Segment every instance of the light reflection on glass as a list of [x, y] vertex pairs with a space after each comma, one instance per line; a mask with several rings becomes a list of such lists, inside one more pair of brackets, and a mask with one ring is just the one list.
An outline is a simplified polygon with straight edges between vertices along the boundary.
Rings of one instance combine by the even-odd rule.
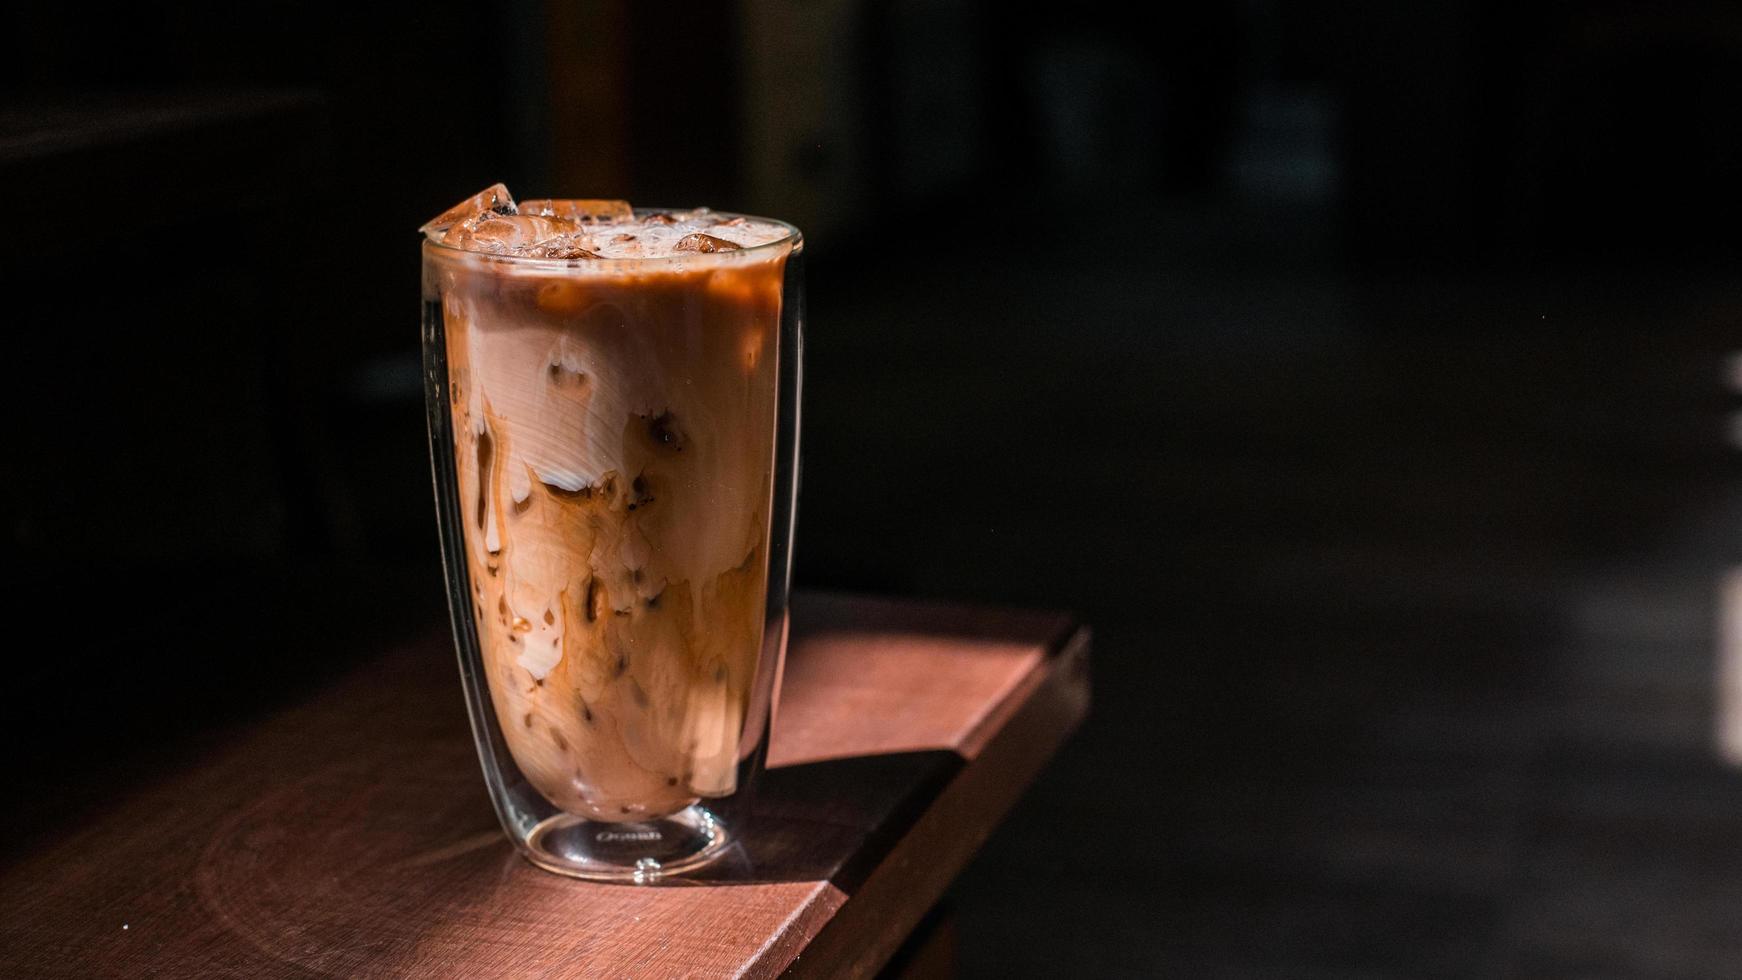
[[1714, 733], [1716, 748], [1721, 759], [1733, 766], [1742, 767], [1742, 567], [1732, 567], [1720, 580], [1715, 689]]

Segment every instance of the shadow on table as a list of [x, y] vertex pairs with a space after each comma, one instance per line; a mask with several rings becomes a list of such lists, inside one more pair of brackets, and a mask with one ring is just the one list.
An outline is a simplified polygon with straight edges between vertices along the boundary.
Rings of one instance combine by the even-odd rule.
[[828, 880], [843, 891], [852, 894], [890, 848], [897, 844], [965, 763], [959, 755], [945, 749], [844, 758], [767, 770], [755, 787], [751, 813], [722, 813], [727, 825], [738, 829], [741, 838], [714, 864], [671, 885], [719, 885]]

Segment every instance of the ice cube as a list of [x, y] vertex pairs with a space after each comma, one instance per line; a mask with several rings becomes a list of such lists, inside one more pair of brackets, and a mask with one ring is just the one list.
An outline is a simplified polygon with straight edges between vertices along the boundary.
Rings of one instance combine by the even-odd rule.
[[530, 248], [576, 229], [572, 223], [556, 218], [528, 215], [507, 215], [488, 213], [478, 218], [457, 224], [448, 231], [443, 240], [445, 244], [472, 251], [523, 254]]
[[558, 217], [587, 224], [602, 223], [612, 223], [632, 220], [634, 214], [628, 201], [597, 199], [535, 199], [523, 202], [520, 206], [520, 213]]
[[516, 205], [506, 187], [502, 183], [497, 183], [448, 209], [419, 228], [419, 232], [444, 231], [462, 222], [477, 218], [488, 213], [511, 215], [516, 213]]
[[586, 247], [589, 243], [584, 239], [570, 235], [561, 235], [539, 243], [525, 250], [524, 254], [530, 257], [567, 260], [596, 259], [601, 256]]
[[698, 232], [686, 235], [677, 241], [672, 247], [673, 252], [699, 252], [708, 253], [740, 249], [742, 246], [734, 242]]

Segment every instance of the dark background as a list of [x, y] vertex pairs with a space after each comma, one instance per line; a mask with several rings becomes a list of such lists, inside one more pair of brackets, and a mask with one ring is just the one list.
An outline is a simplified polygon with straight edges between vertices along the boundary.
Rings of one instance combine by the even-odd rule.
[[444, 624], [418, 378], [416, 226], [498, 178], [523, 196], [596, 196], [777, 214], [807, 230], [811, 281], [798, 585], [1069, 608], [1096, 626], [1094, 715], [956, 887], [965, 976], [1742, 977], [1742, 659], [1724, 659], [1722, 582], [1738, 553], [1736, 318], [1742, 307], [1742, 13], [1733, 4], [1597, 2], [1010, 4], [957, 0], [748, 0], [735, 4], [263, 3], [205, 10], [29, 2], [7, 8], [0, 153], [11, 222], [5, 235], [7, 464], [0, 499], [14, 626], [0, 686], [9, 783], [3, 851], [25, 850], [136, 781], [196, 757], [249, 719], [292, 702], [373, 650]]

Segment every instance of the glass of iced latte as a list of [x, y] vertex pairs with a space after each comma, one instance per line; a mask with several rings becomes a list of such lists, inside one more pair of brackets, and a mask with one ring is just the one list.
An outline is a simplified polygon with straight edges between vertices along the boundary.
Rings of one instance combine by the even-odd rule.
[[467, 200], [423, 226], [423, 342], [430, 443], [443, 553], [461, 672], [486, 781], [503, 826], [522, 854], [544, 869], [584, 878], [644, 882], [703, 866], [726, 848], [765, 751], [784, 650], [796, 473], [802, 307], [802, 240], [796, 228], [777, 221], [714, 212], [632, 209], [626, 202], [593, 200], [514, 201], [500, 184]]

